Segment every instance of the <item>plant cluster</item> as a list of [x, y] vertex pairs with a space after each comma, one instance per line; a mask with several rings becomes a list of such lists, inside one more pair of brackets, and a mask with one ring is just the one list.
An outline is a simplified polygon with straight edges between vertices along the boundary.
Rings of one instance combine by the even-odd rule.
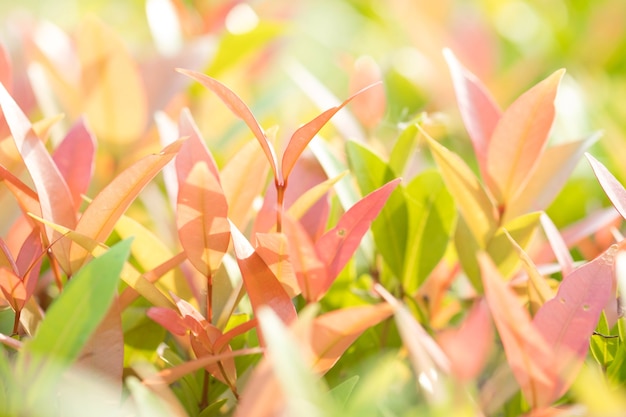
[[[227, 37], [207, 72], [188, 69], [165, 72], [167, 57], [149, 65], [150, 81], [116, 34], [96, 19], [87, 19], [73, 37], [48, 24], [39, 24], [24, 40], [26, 77], [5, 46], [0, 46], [0, 197], [4, 205], [0, 253], [0, 415], [13, 416], [324, 416], [464, 416], [525, 416], [620, 415], [626, 407], [622, 387], [626, 380], [626, 330], [621, 297], [626, 289], [626, 257], [619, 225], [626, 216], [626, 190], [608, 169], [588, 152], [599, 136], [553, 144], [549, 141], [556, 115], [555, 100], [565, 71], [559, 69], [518, 96], [506, 109], [500, 108], [486, 86], [447, 48], [443, 52], [451, 84], [472, 151], [456, 151], [434, 111], [409, 114], [391, 128], [393, 140], [383, 144], [376, 136], [392, 104], [382, 72], [373, 59], [360, 60], [349, 76], [350, 97], [306, 118], [294, 106], [285, 137], [272, 123], [279, 116], [262, 116], [219, 77], [208, 76], [229, 65]], [[586, 159], [613, 207], [598, 209], [560, 231], [547, 212], [581, 159]], [[303, 67], [291, 62], [287, 67], [313, 100], [326, 102], [329, 91]], [[214, 123], [222, 136], [215, 143], [205, 140], [199, 121]], [[174, 59], [197, 66], [190, 57], [204, 50], [198, 45]]]

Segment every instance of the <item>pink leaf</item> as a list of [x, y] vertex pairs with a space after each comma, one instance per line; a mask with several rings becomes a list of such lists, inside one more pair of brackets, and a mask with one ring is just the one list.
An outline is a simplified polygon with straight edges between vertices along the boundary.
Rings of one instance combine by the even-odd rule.
[[242, 276], [246, 290], [255, 313], [256, 314], [261, 306], [270, 306], [274, 311], [285, 323], [289, 323], [296, 319], [297, 316], [295, 308], [289, 296], [269, 267], [258, 254], [243, 234], [231, 222], [231, 231], [235, 253]]
[[324, 125], [341, 109], [357, 96], [362, 94], [377, 84], [373, 84], [357, 92], [344, 101], [340, 105], [327, 110], [315, 118], [299, 128], [293, 133], [283, 155], [282, 162], [282, 179], [286, 182], [296, 162], [308, 144]]
[[301, 293], [292, 264], [290, 261], [289, 244], [285, 235], [281, 233], [256, 233], [257, 246], [255, 250], [272, 271], [291, 299]]
[[57, 148], [53, 155], [53, 160], [66, 181], [74, 203], [74, 207], [80, 207], [82, 201], [82, 195], [87, 193], [88, 188], [90, 184], [94, 169], [94, 162], [96, 147], [96, 139], [93, 134], [86, 125], [82, 118], [77, 121]]
[[489, 144], [487, 156], [487, 175], [485, 179], [489, 188], [499, 203], [504, 204], [509, 203], [526, 184], [546, 146], [549, 132], [553, 123], [555, 115], [554, 101], [559, 83], [565, 71], [560, 69], [522, 95], [503, 113], [496, 126]]
[[459, 108], [462, 118], [471, 140], [483, 178], [486, 178], [488, 148], [494, 130], [501, 116], [501, 111], [488, 91], [476, 76], [463, 66], [449, 49], [444, 49], [444, 56], [447, 62], [452, 78]]
[[626, 220], [626, 190], [623, 186], [611, 173], [604, 165], [588, 153], [584, 154], [589, 161], [596, 176], [602, 187], [613, 205], [622, 216]]
[[452, 373], [462, 381], [470, 381], [477, 377], [483, 368], [493, 345], [493, 328], [490, 320], [488, 307], [485, 301], [478, 301], [472, 308], [463, 322], [458, 329], [447, 329], [440, 333], [436, 339], [444, 352], [450, 360]]
[[314, 245], [320, 258], [327, 266], [327, 281], [323, 286], [323, 291], [327, 290], [357, 249], [363, 236], [368, 230], [372, 222], [382, 209], [391, 193], [402, 180], [398, 178], [393, 180], [369, 194], [359, 201], [344, 214], [334, 228], [326, 232]]
[[12, 65], [9, 53], [4, 45], [0, 43], [0, 83], [10, 92], [12, 89]]
[[561, 267], [562, 276], [567, 276], [574, 268], [574, 261], [562, 236], [552, 221], [547, 214], [543, 213], [540, 218], [541, 223], [550, 245]]
[[204, 161], [212, 175], [219, 181], [220, 176], [214, 158], [205, 143], [193, 118], [188, 109], [183, 109], [180, 114], [179, 127], [179, 137], [188, 137], [176, 157], [175, 165], [179, 184], [185, 181], [196, 162], [200, 161]]
[[177, 71], [192, 78], [205, 86], [215, 93], [237, 117], [241, 118], [248, 126], [259, 142], [270, 164], [275, 177], [278, 179], [278, 161], [273, 147], [267, 138], [263, 130], [254, 116], [246, 104], [231, 90], [223, 84], [216, 80], [210, 77], [200, 73], [183, 69], [177, 69]]
[[505, 283], [493, 262], [486, 254], [481, 253], [478, 260], [480, 265], [485, 295], [493, 319], [504, 348], [507, 360], [519, 385], [526, 399], [533, 409], [550, 405], [555, 399], [553, 393], [558, 382], [558, 374], [554, 367], [554, 359], [552, 348], [532, 322], [527, 311], [520, 304], [516, 295]]
[[350, 75], [349, 86], [349, 91], [352, 93], [356, 92], [367, 86], [378, 83], [375, 87], [369, 90], [362, 98], [353, 104], [352, 108], [352, 112], [360, 122], [367, 128], [372, 129], [381, 121], [384, 116], [386, 105], [386, 99], [384, 86], [380, 82], [383, 77], [380, 67], [372, 57], [368, 56], [362, 56], [357, 59]]
[[163, 307], [152, 307], [147, 310], [147, 316], [173, 334], [180, 336], [184, 336], [187, 332], [187, 328], [181, 316], [172, 309]]
[[560, 383], [552, 392], [552, 400], [557, 399], [568, 389], [585, 359], [589, 348], [589, 340], [597, 324], [602, 310], [607, 304], [612, 296], [615, 283], [613, 268], [617, 246], [613, 245], [600, 256], [578, 268], [564, 278], [560, 285], [555, 297], [544, 304], [535, 315], [533, 322], [535, 327], [554, 353], [554, 361], [551, 366], [556, 370], [561, 378]]
[[[31, 123], [4, 87], [0, 84], [0, 106], [3, 111], [17, 147], [22, 157], [35, 186], [41, 207], [42, 218], [73, 229], [76, 225], [76, 212], [70, 192], [66, 183], [54, 162], [43, 144], [33, 131]], [[51, 248], [64, 270], [69, 271], [69, 252], [70, 240], [63, 239]], [[46, 226], [46, 235], [50, 243], [61, 236], [51, 228]]]

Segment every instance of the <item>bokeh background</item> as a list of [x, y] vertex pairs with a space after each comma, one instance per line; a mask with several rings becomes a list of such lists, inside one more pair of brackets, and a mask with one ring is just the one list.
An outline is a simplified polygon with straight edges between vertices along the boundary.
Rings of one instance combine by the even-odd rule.
[[[105, 141], [98, 169], [103, 171], [124, 165], [124, 159], [159, 147], [154, 119], [158, 111], [173, 115], [182, 105], [191, 105], [206, 139], [220, 164], [229, 156], [248, 133], [211, 94], [185, 80], [174, 68], [181, 67], [202, 71], [223, 81], [237, 91], [249, 104], [264, 126], [279, 125], [282, 133], [290, 131], [335, 98], [348, 97], [357, 67], [382, 76], [387, 100], [383, 119], [367, 131], [356, 132], [384, 151], [396, 138], [404, 124], [425, 111], [432, 117], [436, 136], [472, 163], [471, 147], [457, 110], [449, 74], [441, 52], [444, 47], [452, 49], [460, 60], [484, 82], [503, 109], [525, 90], [560, 67], [568, 69], [557, 99], [558, 118], [551, 138], [552, 142], [584, 139], [598, 130], [604, 134], [591, 150], [621, 180], [626, 180], [626, 106], [622, 103], [626, 92], [626, 3], [622, 0], [567, 0], [535, 1], [465, 0], [299, 0], [236, 1], [202, 0], [23, 0], [19, 2], [0, 0], [0, 38], [13, 61], [13, 87], [21, 104], [33, 119], [59, 111], [67, 114], [63, 123], [70, 125], [80, 112], [64, 102], [62, 91], [54, 87], [47, 108], [34, 64], [46, 59], [63, 61], [62, 44], [78, 44], [95, 17], [109, 32], [101, 45], [121, 43], [139, 70], [138, 90], [143, 97], [127, 117], [140, 127], [126, 139]], [[563, 226], [581, 218], [592, 209], [608, 204], [586, 161], [582, 162], [548, 212], [558, 226]], [[117, 94], [130, 96], [138, 88], [121, 85]], [[192, 104], [181, 99], [179, 92], [191, 87]]]

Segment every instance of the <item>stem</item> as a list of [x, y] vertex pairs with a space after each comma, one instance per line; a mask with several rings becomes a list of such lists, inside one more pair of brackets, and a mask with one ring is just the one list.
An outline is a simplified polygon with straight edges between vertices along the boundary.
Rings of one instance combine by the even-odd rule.
[[206, 308], [206, 312], [207, 322], [212, 323], [213, 316], [212, 301], [212, 276], [211, 272], [207, 278], [207, 298], [206, 302], [207, 304]]
[[19, 326], [20, 322], [21, 313], [21, 309], [15, 312], [15, 316], [14, 321], [12, 336], [14, 336], [18, 335]]
[[287, 185], [287, 182], [285, 181], [281, 183], [275, 180], [275, 185], [277, 192], [277, 218], [276, 229], [277, 233], [282, 233], [282, 220], [284, 208], [284, 196]]
[[[48, 257], [50, 261], [50, 266], [54, 276], [55, 280], [57, 286], [59, 291], [62, 291], [63, 286], [61, 278], [61, 273], [60, 268], [56, 259], [53, 255], [51, 249], [48, 249]], [[67, 276], [68, 280], [70, 279], [69, 275], [68, 277]]]
[[204, 377], [202, 393], [201, 400], [199, 405], [201, 410], [208, 406], [209, 388], [209, 383], [210, 383], [208, 371], [204, 370]]

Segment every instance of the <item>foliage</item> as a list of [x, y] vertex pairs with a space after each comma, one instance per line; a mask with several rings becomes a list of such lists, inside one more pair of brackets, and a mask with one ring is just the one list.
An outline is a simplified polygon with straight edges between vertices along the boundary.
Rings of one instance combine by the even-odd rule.
[[[622, 219], [626, 218], [626, 194], [615, 159], [623, 145], [609, 116], [598, 116], [592, 105], [578, 117], [610, 124], [602, 141], [580, 121], [563, 127], [566, 94], [573, 92], [574, 79], [590, 82], [574, 63], [572, 78], [559, 66], [574, 52], [538, 44], [534, 62], [520, 53], [545, 32], [590, 52], [583, 39], [545, 23], [557, 12], [514, 1], [500, 9], [482, 6], [500, 27], [498, 37], [477, 16], [447, 28], [436, 16], [457, 10], [441, 2], [416, 11], [392, 0], [384, 11], [373, 2], [270, 2], [147, 0], [143, 10], [124, 2], [129, 16], [147, 15], [148, 27], [132, 29], [135, 38], [91, 15], [66, 28], [32, 17], [0, 45], [0, 211], [0, 415], [70, 416], [77, 415], [213, 416], [466, 415], [504, 416], [619, 415], [624, 408], [623, 386], [626, 381], [626, 330], [622, 308], [626, 277]], [[597, 48], [608, 74], [617, 74], [619, 48]], [[620, 3], [607, 1], [582, 24], [594, 28], [594, 18], [618, 15]], [[537, 24], [523, 33], [509, 15], [515, 12]], [[345, 32], [318, 30], [339, 18]], [[568, 8], [572, 19], [583, 19], [584, 5]], [[360, 29], [366, 42], [351, 42]], [[535, 66], [542, 54], [553, 58]]]

